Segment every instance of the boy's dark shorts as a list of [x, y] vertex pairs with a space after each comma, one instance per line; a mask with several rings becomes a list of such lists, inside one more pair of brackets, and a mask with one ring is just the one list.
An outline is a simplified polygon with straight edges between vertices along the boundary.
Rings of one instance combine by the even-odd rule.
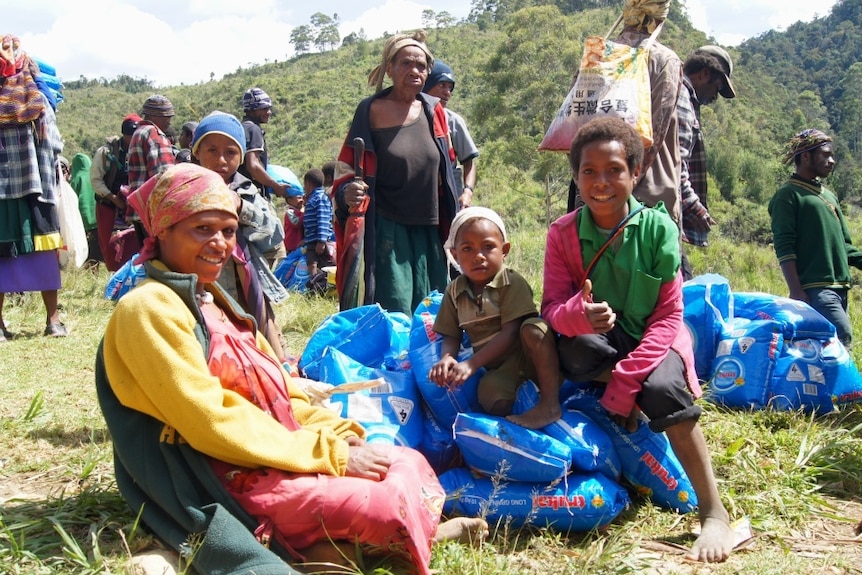
[[[671, 349], [665, 358], [645, 380], [636, 398], [637, 405], [650, 421], [650, 428], [656, 432], [661, 432], [671, 426], [686, 420], [698, 420], [703, 410], [695, 404], [687, 383], [685, 366], [681, 357]], [[619, 361], [623, 359], [636, 348], [639, 342], [627, 333], [617, 324], [610, 332], [603, 334], [593, 334], [573, 337], [559, 336], [558, 351], [563, 376], [572, 381], [581, 382], [602, 380], [607, 381], [606, 377]]]
[[317, 254], [312, 243], [306, 244], [306, 263], [309, 267], [316, 263], [319, 269], [320, 268], [328, 266], [332, 266], [336, 264], [335, 257], [335, 242], [326, 242], [326, 248], [322, 254]]

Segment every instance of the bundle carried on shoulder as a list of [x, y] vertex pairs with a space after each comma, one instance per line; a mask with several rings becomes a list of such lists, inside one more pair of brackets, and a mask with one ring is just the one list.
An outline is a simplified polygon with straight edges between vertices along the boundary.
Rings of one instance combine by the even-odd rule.
[[622, 15], [605, 37], [599, 36], [588, 36], [585, 41], [580, 65], [573, 84], [538, 148], [540, 150], [568, 152], [574, 138], [582, 127], [593, 119], [606, 116], [618, 117], [635, 128], [641, 137], [646, 148], [653, 144], [650, 77], [648, 67], [650, 49], [661, 29], [661, 25], [657, 26], [648, 40], [642, 46], [634, 47], [607, 39], [622, 20]]
[[35, 121], [41, 116], [44, 110], [45, 102], [37, 85], [34, 77], [38, 72], [38, 67], [20, 47], [20, 42], [17, 37], [7, 34], [0, 39], [0, 82], [0, 125], [25, 124]]

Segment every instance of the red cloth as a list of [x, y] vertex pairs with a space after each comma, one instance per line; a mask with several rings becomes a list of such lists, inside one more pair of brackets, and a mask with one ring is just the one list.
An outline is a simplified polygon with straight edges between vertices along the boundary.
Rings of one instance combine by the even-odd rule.
[[[304, 235], [303, 226], [304, 212], [294, 210], [294, 216], [297, 220], [295, 224], [291, 218], [289, 213], [286, 213], [284, 219], [284, 243], [287, 253], [292, 252], [302, 244]], [[288, 208], [289, 212], [292, 208]]]
[[[211, 466], [234, 498], [245, 510], [260, 522], [255, 534], [264, 544], [273, 536], [299, 558], [303, 559], [298, 551], [322, 541], [359, 541], [364, 555], [398, 555], [413, 564], [415, 573], [430, 575], [431, 542], [438, 524], [445, 494], [434, 472], [423, 455], [409, 448], [376, 446], [387, 450], [392, 463], [383, 481], [316, 474], [299, 474], [271, 468], [250, 469], [211, 459]], [[212, 306], [205, 306], [204, 314], [211, 339], [208, 362], [212, 373], [219, 377], [224, 388], [234, 390], [291, 430], [300, 429], [293, 414], [281, 366], [257, 347], [254, 334], [248, 327], [235, 325]]]

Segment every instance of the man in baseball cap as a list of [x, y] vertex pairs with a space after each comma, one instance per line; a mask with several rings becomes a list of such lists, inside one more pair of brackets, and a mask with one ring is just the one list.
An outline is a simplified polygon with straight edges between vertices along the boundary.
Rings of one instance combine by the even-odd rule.
[[[702, 247], [707, 246], [709, 233], [715, 222], [707, 210], [707, 163], [704, 141], [702, 133], [700, 107], [716, 101], [719, 95], [727, 99], [735, 98], [736, 93], [731, 80], [733, 62], [727, 51], [716, 45], [707, 45], [699, 48], [689, 55], [683, 66], [683, 82], [684, 90], [677, 102], [678, 129], [681, 160], [680, 198], [682, 209], [682, 239], [684, 243]], [[684, 279], [689, 280], [694, 274], [684, 249], [682, 253], [682, 269]]]
[[728, 99], [734, 98], [736, 94], [731, 79], [733, 68], [733, 63], [727, 51], [716, 45], [706, 45], [699, 48], [688, 57], [684, 65], [684, 72], [694, 86], [701, 104], [708, 104], [715, 100], [717, 96], [715, 92]]

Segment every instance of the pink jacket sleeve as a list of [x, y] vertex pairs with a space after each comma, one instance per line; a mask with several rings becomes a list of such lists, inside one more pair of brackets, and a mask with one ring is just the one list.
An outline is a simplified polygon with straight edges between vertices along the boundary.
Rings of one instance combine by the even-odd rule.
[[544, 265], [543, 295], [541, 306], [541, 315], [557, 333], [571, 337], [579, 335], [595, 333], [585, 314], [584, 303], [580, 288], [585, 276], [580, 250], [575, 218], [578, 210], [560, 218], [552, 224], [547, 235]]

